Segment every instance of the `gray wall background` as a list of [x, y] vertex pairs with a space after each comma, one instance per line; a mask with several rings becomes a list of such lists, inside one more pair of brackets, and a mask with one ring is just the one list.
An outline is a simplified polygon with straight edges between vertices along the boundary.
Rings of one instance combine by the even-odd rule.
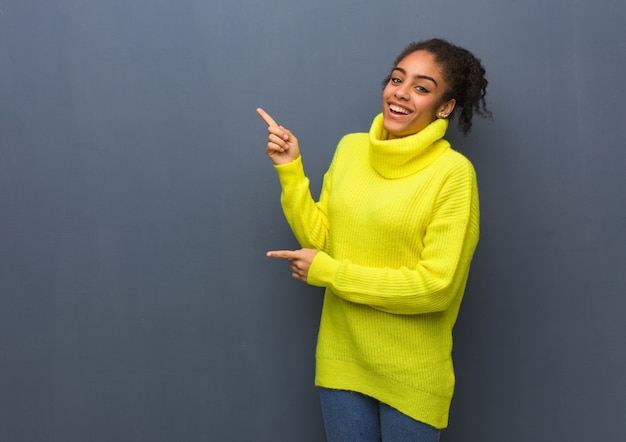
[[626, 31], [626, 3], [622, 0], [439, 1], [287, 0], [0, 0], [0, 441], [321, 441], [323, 432], [313, 380], [315, 344], [322, 292], [291, 280], [286, 264], [264, 258], [266, 249], [297, 247], [280, 211], [278, 180], [264, 152], [266, 129], [254, 110], [261, 105], [299, 137], [307, 171], [316, 194], [338, 139], [347, 132], [365, 131], [380, 108], [380, 84], [396, 55], [409, 41], [438, 36], [469, 48], [484, 61], [490, 78], [488, 99], [495, 121], [478, 121], [467, 139], [452, 130], [449, 139], [477, 166], [482, 204], [482, 235], [454, 339], [458, 384], [449, 427], [442, 441], [622, 441], [626, 432], [626, 321], [626, 173]]

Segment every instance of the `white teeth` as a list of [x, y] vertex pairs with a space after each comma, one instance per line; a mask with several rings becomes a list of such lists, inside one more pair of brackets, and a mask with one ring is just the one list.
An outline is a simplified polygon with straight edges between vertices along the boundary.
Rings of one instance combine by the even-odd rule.
[[401, 113], [406, 115], [410, 113], [409, 111], [404, 108], [394, 105], [390, 105], [390, 110], [397, 113]]

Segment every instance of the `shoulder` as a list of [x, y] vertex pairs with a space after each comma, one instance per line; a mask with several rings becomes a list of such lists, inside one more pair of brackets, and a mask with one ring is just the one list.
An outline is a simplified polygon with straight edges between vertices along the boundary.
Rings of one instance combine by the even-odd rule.
[[343, 136], [338, 143], [338, 147], [346, 146], [349, 148], [357, 148], [363, 146], [367, 146], [369, 139], [369, 134], [364, 132], [358, 132], [356, 133], [350, 133]]
[[353, 155], [359, 152], [367, 151], [369, 143], [369, 135], [366, 133], [350, 133], [343, 136], [340, 140], [337, 146], [335, 154], [335, 159], [339, 158], [343, 156], [348, 156]]
[[472, 163], [466, 156], [450, 147], [440, 159], [439, 163], [441, 163], [440, 165], [451, 172], [455, 174], [459, 174], [475, 176], [475, 170]]
[[449, 147], [445, 153], [438, 158], [432, 166], [435, 169], [431, 171], [437, 176], [442, 187], [463, 188], [469, 189], [477, 187], [477, 179], [475, 170], [470, 160], [466, 156], [455, 150]]

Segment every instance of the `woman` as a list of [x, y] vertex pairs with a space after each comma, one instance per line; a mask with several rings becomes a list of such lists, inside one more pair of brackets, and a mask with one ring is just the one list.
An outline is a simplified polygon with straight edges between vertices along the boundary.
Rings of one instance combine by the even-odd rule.
[[260, 108], [258, 112], [268, 126], [267, 154], [274, 163], [282, 188], [281, 202], [286, 217], [302, 248], [295, 251], [281, 250], [268, 252], [268, 257], [288, 259], [293, 277], [308, 284], [326, 288], [316, 354], [316, 384], [320, 389], [323, 417], [328, 441], [438, 441], [441, 428], [446, 428], [455, 379], [451, 357], [452, 334], [479, 234], [479, 207], [475, 172], [470, 162], [443, 139], [450, 118], [458, 114], [459, 129], [466, 135], [470, 130], [473, 115], [490, 116], [485, 100], [487, 82], [481, 62], [469, 52], [438, 38], [409, 45], [397, 58], [382, 94], [382, 113], [375, 117], [369, 133], [347, 134], [340, 142], [324, 179], [319, 201], [313, 201], [302, 165], [297, 138]]

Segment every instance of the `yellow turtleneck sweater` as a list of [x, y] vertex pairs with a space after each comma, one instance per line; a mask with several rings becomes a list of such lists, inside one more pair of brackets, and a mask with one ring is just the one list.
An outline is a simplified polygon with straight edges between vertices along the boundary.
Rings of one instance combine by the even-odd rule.
[[319, 201], [313, 201], [300, 158], [289, 164], [276, 166], [283, 191], [281, 199], [285, 215], [301, 246], [320, 250], [309, 269], [308, 284], [326, 288], [317, 347], [316, 385], [328, 388], [357, 391], [380, 400], [413, 418], [439, 428], [446, 427], [455, 380], [451, 357], [452, 333], [467, 280], [471, 259], [479, 238], [479, 210], [476, 177], [471, 163], [443, 139], [448, 124], [447, 120], [437, 120], [415, 135], [387, 141], [381, 115], [376, 116], [369, 133], [347, 134], [339, 144], [324, 181]]

